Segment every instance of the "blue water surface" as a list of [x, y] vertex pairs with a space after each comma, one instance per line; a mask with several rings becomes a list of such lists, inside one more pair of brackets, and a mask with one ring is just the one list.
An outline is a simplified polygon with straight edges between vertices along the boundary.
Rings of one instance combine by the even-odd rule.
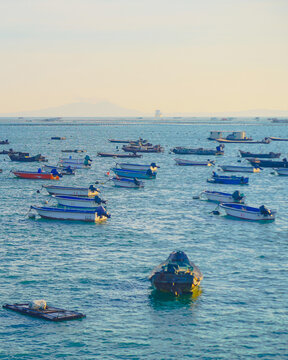
[[[244, 130], [255, 139], [271, 136], [288, 137], [288, 125], [259, 124], [154, 124], [98, 126], [22, 125], [0, 125], [0, 140], [8, 138], [11, 145], [0, 146], [0, 150], [11, 147], [15, 150], [27, 151], [32, 155], [40, 153], [49, 158], [49, 164], [55, 164], [62, 155], [61, 149], [86, 149], [93, 161], [91, 170], [79, 170], [75, 176], [66, 176], [56, 184], [70, 186], [87, 186], [99, 179], [102, 197], [106, 199], [111, 217], [106, 223], [101, 224], [33, 219], [28, 218], [27, 213], [31, 205], [57, 204], [44, 191], [36, 192], [45, 181], [17, 179], [9, 171], [13, 169], [38, 169], [39, 163], [28, 164], [11, 162], [7, 156], [0, 156], [0, 192], [0, 304], [22, 302], [43, 298], [52, 305], [83, 312], [88, 318], [62, 323], [54, 323], [21, 315], [4, 309], [0, 309], [0, 359], [217, 359], [287, 359], [288, 269], [287, 253], [288, 247], [287, 200], [288, 178], [275, 175], [272, 169], [265, 169], [260, 173], [249, 174], [250, 186], [215, 185], [205, 182], [212, 172], [210, 167], [178, 167], [173, 159], [181, 156], [168, 153], [173, 146], [184, 146], [214, 148], [217, 143], [206, 140], [211, 130]], [[120, 160], [96, 157], [98, 151], [114, 152], [121, 144], [108, 143], [107, 138], [136, 139], [140, 136], [164, 147], [166, 152], [159, 154], [146, 154], [135, 162], [146, 164], [156, 162], [160, 167], [156, 180], [145, 181], [145, 189], [116, 189], [104, 174]], [[148, 274], [176, 248], [185, 251], [191, 260], [199, 266], [204, 276], [198, 296], [176, 297], [154, 291], [148, 280]], [[192, 198], [205, 189], [229, 192], [239, 190], [245, 193], [249, 205], [259, 206], [263, 204], [278, 211], [275, 222], [263, 223], [249, 222], [211, 214], [217, 205]], [[216, 158], [217, 164], [237, 165], [239, 149], [258, 152], [282, 152], [283, 157], [287, 155], [287, 142], [273, 142], [268, 145], [229, 144], [225, 146], [225, 156]], [[50, 136], [66, 136], [66, 141], [53, 141]], [[185, 159], [203, 160], [208, 157], [186, 156]], [[128, 158], [123, 162], [134, 162]]]

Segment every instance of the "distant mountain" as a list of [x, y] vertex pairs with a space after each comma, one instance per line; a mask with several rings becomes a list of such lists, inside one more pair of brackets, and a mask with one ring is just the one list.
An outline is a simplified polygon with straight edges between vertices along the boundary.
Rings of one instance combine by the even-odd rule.
[[192, 117], [287, 117], [288, 115], [288, 110], [278, 110], [258, 109], [252, 109], [250, 110], [236, 111], [232, 111], [210, 112], [198, 112], [176, 113], [164, 114], [163, 117], [167, 116], [171, 116]]
[[143, 115], [142, 113], [136, 110], [128, 109], [119, 106], [115, 104], [109, 102], [103, 101], [104, 102], [93, 103], [89, 103], [83, 102], [73, 103], [60, 106], [37, 110], [25, 111], [21, 111], [13, 113], [4, 113], [0, 114], [1, 117], [5, 116], [14, 117], [25, 117], [29, 116], [34, 117], [75, 117], [111, 117], [128, 116], [135, 117]]

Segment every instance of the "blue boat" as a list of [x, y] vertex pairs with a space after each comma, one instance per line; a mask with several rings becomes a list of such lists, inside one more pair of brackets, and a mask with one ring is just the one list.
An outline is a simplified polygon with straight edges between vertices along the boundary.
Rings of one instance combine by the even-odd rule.
[[111, 170], [117, 175], [121, 177], [131, 178], [144, 179], [155, 179], [157, 174], [158, 173], [154, 172], [150, 169], [149, 169], [146, 171], [133, 170], [129, 170], [117, 168], [112, 168]]
[[213, 172], [213, 176], [211, 179], [207, 179], [207, 182], [212, 183], [226, 184], [241, 185], [248, 185], [249, 179], [248, 177], [227, 176], [221, 176]]

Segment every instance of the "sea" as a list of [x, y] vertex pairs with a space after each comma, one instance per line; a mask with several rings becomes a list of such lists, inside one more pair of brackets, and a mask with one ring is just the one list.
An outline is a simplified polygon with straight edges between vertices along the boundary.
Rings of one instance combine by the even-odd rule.
[[[78, 170], [75, 176], [65, 176], [57, 185], [86, 187], [97, 182], [112, 218], [101, 224], [50, 220], [28, 217], [30, 205], [57, 205], [42, 187], [48, 181], [16, 179], [10, 170], [37, 170], [42, 164], [11, 162], [7, 155], [0, 155], [0, 232], [0, 359], [22, 360], [41, 359], [147, 359], [201, 359], [205, 360], [264, 359], [288, 359], [288, 221], [288, 177], [276, 175], [271, 167], [249, 175], [249, 186], [215, 185], [206, 182], [218, 165], [249, 165], [239, 155], [238, 149], [253, 152], [282, 152], [281, 158], [287, 157], [288, 143], [275, 141], [268, 144], [225, 144], [225, 155], [216, 157], [187, 156], [183, 158], [194, 160], [212, 159], [216, 161], [215, 167], [179, 167], [173, 159], [184, 157], [170, 152], [174, 146], [215, 148], [217, 143], [206, 139], [211, 131], [244, 131], [256, 140], [271, 136], [288, 138], [288, 124], [274, 124], [266, 119], [220, 121], [215, 120], [167, 121], [120, 121], [73, 124], [38, 122], [9, 123], [9, 119], [0, 123], [0, 140], [9, 139], [10, 145], [0, 145], [0, 150], [8, 149], [44, 155], [52, 165], [67, 154], [60, 152], [66, 149], [87, 149], [85, 154], [70, 154], [78, 158], [88, 154], [93, 160], [91, 169]], [[203, 278], [199, 291], [193, 295], [176, 296], [155, 291], [147, 279], [153, 268], [166, 259], [173, 250], [182, 250], [202, 270]], [[237, 190], [245, 194], [247, 204], [258, 207], [264, 205], [277, 211], [276, 220], [271, 222], [254, 222], [229, 218], [223, 213], [215, 216], [212, 212], [218, 205], [194, 198], [204, 190], [231, 192]], [[48, 305], [82, 312], [87, 316], [83, 319], [55, 323], [19, 314], [2, 308], [3, 304], [24, 303], [37, 299], [45, 299]], [[156, 180], [146, 180], [144, 189], [115, 188], [108, 175], [117, 162], [148, 164], [155, 162], [159, 167]], [[121, 144], [110, 143], [108, 139], [139, 139], [139, 137], [164, 147], [164, 153], [146, 154], [138, 160], [97, 157], [97, 152], [121, 152]], [[67, 137], [63, 141], [51, 140], [53, 136]]]

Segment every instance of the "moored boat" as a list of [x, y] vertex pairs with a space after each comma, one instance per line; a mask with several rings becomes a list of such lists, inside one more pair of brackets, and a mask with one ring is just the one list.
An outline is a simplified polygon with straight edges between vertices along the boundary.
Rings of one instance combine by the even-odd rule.
[[57, 137], [51, 137], [51, 140], [66, 140], [66, 137], [61, 137], [55, 136]]
[[70, 167], [71, 166], [65, 167], [56, 166], [50, 165], [43, 165], [43, 169], [47, 171], [51, 171], [51, 170], [55, 169], [60, 173], [63, 175], [75, 175], [75, 170]]
[[110, 218], [110, 215], [103, 206], [99, 206], [97, 209], [91, 210], [69, 209], [65, 209], [53, 207], [43, 207], [31, 206], [30, 210], [36, 210], [39, 215], [43, 218], [58, 220], [72, 220], [76, 221], [95, 222], [101, 222], [107, 220], [107, 218]]
[[226, 144], [227, 143], [237, 143], [254, 144], [269, 144], [271, 142], [270, 138], [265, 138], [262, 140], [257, 141], [251, 140], [230, 140], [226, 138], [227, 139], [216, 139], [217, 142]]
[[183, 166], [214, 166], [214, 161], [206, 160], [208, 161], [193, 161], [182, 159], [174, 159], [174, 160], [176, 163], [176, 165]]
[[278, 175], [284, 176], [288, 176], [288, 168], [277, 168], [273, 169], [278, 173]]
[[240, 172], [251, 173], [260, 172], [261, 169], [259, 167], [247, 166], [236, 166], [224, 165], [220, 165], [220, 168], [225, 172]]
[[85, 165], [84, 163], [80, 163], [76, 164], [78, 163], [65, 162], [61, 162], [60, 164], [59, 162], [59, 167], [62, 168], [69, 168], [69, 166], [72, 170], [79, 169], [89, 169], [91, 168], [91, 164], [89, 164]]
[[9, 143], [8, 139], [0, 141], [0, 145], [8, 145]]
[[288, 168], [288, 162], [286, 158], [285, 158], [281, 161], [266, 160], [256, 159], [247, 159], [251, 164], [251, 165], [255, 167], [276, 168]]
[[107, 153], [99, 152], [98, 151], [97, 156], [104, 157], [122, 158], [139, 158], [143, 156], [135, 153], [126, 154], [118, 153]]
[[130, 170], [126, 170], [119, 168], [112, 168], [111, 170], [117, 175], [121, 177], [131, 178], [144, 179], [155, 179], [157, 174], [154, 170], [154, 172], [150, 169], [146, 170], [148, 171]]
[[79, 164], [90, 165], [92, 161], [92, 159], [88, 156], [90, 155], [86, 155], [85, 158], [77, 159], [73, 159], [71, 155], [69, 158], [60, 158], [59, 161], [60, 163], [64, 163]]
[[281, 154], [282, 153], [278, 153], [270, 152], [265, 154], [261, 153], [255, 153], [247, 152], [239, 150], [241, 157], [246, 158], [279, 158]]
[[218, 206], [222, 209], [225, 210], [226, 214], [230, 216], [242, 219], [249, 220], [253, 220], [257, 221], [264, 220], [274, 220], [275, 218], [276, 211], [275, 210], [271, 210], [267, 208], [263, 205], [258, 208], [257, 207], [253, 207], [240, 204], [223, 203]]
[[157, 172], [158, 167], [159, 168], [156, 164], [157, 163], [152, 163], [149, 165], [136, 164], [126, 163], [118, 163], [115, 165], [121, 168], [122, 169], [127, 170], [131, 170], [148, 171], [150, 168], [152, 172]]
[[226, 176], [218, 175], [214, 172], [213, 171], [213, 176], [211, 179], [207, 179], [207, 182], [212, 183], [224, 184], [241, 185], [248, 185], [249, 179], [248, 177]]
[[29, 179], [48, 180], [59, 180], [59, 179], [62, 175], [58, 173], [59, 174], [55, 174], [55, 175], [50, 172], [41, 172], [21, 171], [12, 171], [12, 172], [16, 177], [25, 179]]
[[83, 153], [88, 151], [86, 150], [78, 150], [80, 149], [71, 150], [67, 149], [69, 150], [61, 150], [61, 152], [68, 153]]
[[9, 152], [8, 156], [10, 157], [11, 161], [22, 162], [36, 162], [47, 161], [44, 156], [43, 156], [40, 154], [33, 156], [27, 156], [20, 154], [21, 155], [11, 154]]
[[105, 203], [107, 202], [101, 199], [100, 199], [98, 195], [89, 198], [72, 196], [58, 195], [53, 195], [54, 199], [55, 198], [59, 205], [67, 207], [76, 208], [91, 208], [95, 209], [98, 208], [101, 203]]
[[46, 185], [42, 185], [42, 188], [45, 188], [47, 192], [51, 195], [59, 195], [76, 196], [89, 197], [93, 197], [99, 194], [100, 190], [92, 185], [88, 187], [70, 187], [58, 186]]
[[204, 190], [200, 195], [201, 199], [203, 195], [204, 196], [210, 201], [222, 203], [244, 203], [245, 199], [245, 195], [241, 193], [238, 191], [233, 192], [232, 194], [228, 193], [213, 191]]
[[216, 150], [212, 149], [197, 148], [181, 147], [175, 147], [171, 149], [171, 152], [182, 155], [203, 155], [207, 156], [212, 155], [224, 155], [223, 147], [220, 146], [215, 149]]
[[288, 138], [284, 138], [274, 137], [268, 137], [273, 141], [288, 141]]
[[125, 178], [117, 176], [111, 179], [116, 187], [133, 188], [140, 188], [144, 187], [144, 182], [139, 180], [136, 178], [130, 179], [132, 178]]
[[121, 148], [126, 152], [130, 152], [131, 153], [135, 152], [150, 153], [159, 153], [164, 151], [164, 148], [159, 145], [125, 145]]
[[176, 295], [191, 293], [199, 286], [203, 276], [199, 268], [195, 264], [190, 261], [188, 257], [184, 252], [180, 251], [173, 251], [169, 256], [167, 260], [162, 263], [154, 269], [149, 277], [149, 279], [154, 287], [158, 290], [164, 292], [172, 293]]

